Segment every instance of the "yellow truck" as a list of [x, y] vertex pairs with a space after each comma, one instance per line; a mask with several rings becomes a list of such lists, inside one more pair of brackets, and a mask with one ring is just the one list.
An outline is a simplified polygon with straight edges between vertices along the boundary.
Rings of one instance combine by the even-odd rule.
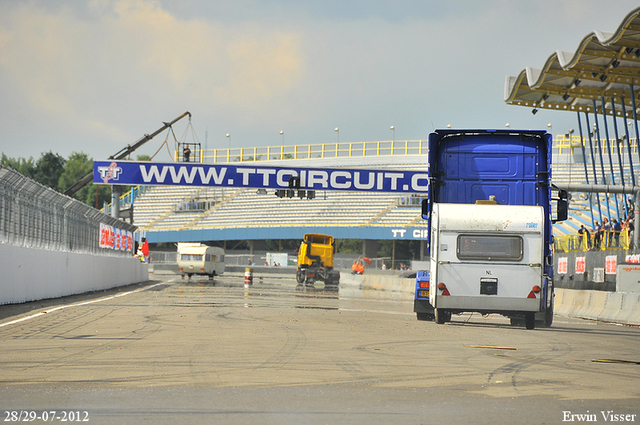
[[298, 264], [296, 277], [298, 284], [305, 284], [310, 287], [317, 281], [323, 281], [326, 286], [330, 286], [337, 287], [339, 284], [340, 272], [334, 269], [335, 240], [332, 236], [320, 234], [305, 234], [300, 246], [298, 253]]

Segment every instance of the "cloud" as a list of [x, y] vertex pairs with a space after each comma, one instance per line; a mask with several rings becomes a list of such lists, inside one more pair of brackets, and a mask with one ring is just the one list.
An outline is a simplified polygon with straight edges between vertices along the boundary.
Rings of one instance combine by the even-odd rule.
[[238, 0], [234, 2], [199, 0], [94, 0], [88, 3], [69, 0], [0, 1], [0, 149], [11, 156], [36, 156], [50, 148], [64, 155], [81, 149], [95, 157], [106, 157], [187, 110], [193, 113], [193, 121], [200, 138], [207, 129], [211, 139], [208, 147], [228, 147], [230, 132], [236, 148], [281, 144], [280, 130], [285, 131], [287, 144], [322, 143], [336, 141], [335, 127], [340, 127], [340, 141], [382, 140], [391, 136], [389, 125], [396, 126], [396, 138], [423, 139], [435, 127], [447, 126], [496, 128], [509, 121], [514, 128], [546, 128], [547, 122], [562, 130], [574, 126], [575, 114], [542, 112], [533, 117], [527, 109], [503, 104], [504, 76], [518, 74], [525, 66], [540, 67], [556, 49], [573, 50], [591, 29], [614, 30], [635, 4], [633, 0], [623, 0], [607, 6], [605, 17], [597, 0], [541, 0], [535, 3], [505, 0], [471, 1], [401, 0], [391, 3], [380, 0], [347, 2], [311, 0]]
[[122, 122], [123, 117], [148, 109], [166, 119], [165, 110], [174, 115], [183, 111], [183, 107], [175, 109], [176, 104], [204, 107], [214, 101], [221, 108], [231, 108], [241, 114], [255, 113], [280, 100], [299, 83], [304, 68], [298, 34], [248, 24], [231, 28], [199, 19], [181, 20], [168, 13], [157, 2], [144, 0], [95, 1], [88, 9], [78, 10], [64, 5], [54, 10], [44, 8], [35, 3], [1, 5], [5, 16], [0, 22], [0, 71], [6, 81], [32, 110], [69, 125], [83, 127], [85, 132], [104, 131], [104, 139], [119, 139], [117, 144], [122, 145], [123, 132], [110, 122]]

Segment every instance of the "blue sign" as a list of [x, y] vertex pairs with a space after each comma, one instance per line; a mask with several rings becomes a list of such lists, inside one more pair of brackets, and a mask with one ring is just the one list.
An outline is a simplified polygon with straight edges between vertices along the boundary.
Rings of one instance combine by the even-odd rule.
[[164, 163], [117, 161], [95, 161], [93, 183], [98, 184], [137, 185], [166, 185], [232, 187], [275, 189], [290, 189], [290, 177], [295, 179], [295, 188], [303, 190], [342, 190], [355, 191], [421, 193], [428, 195], [428, 172], [360, 169], [281, 167], [259, 166], [211, 165], [195, 163]]

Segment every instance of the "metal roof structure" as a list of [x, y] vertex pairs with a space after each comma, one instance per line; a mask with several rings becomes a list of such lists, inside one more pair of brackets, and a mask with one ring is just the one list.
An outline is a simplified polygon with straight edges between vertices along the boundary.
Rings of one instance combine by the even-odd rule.
[[527, 67], [517, 77], [507, 76], [505, 82], [504, 99], [507, 104], [531, 107], [534, 114], [540, 109], [584, 112], [589, 113], [594, 112], [602, 114], [604, 104], [604, 114], [635, 119], [637, 115], [636, 100], [640, 86], [640, 6], [628, 14], [615, 32], [593, 31], [583, 38], [575, 53], [557, 51], [549, 57], [541, 69]]

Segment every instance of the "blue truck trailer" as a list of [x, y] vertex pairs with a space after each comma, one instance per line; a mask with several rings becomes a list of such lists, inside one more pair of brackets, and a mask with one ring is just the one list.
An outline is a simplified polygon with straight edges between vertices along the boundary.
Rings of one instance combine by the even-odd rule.
[[445, 323], [455, 314], [464, 312], [497, 313], [510, 318], [512, 324], [524, 323], [528, 329], [534, 329], [536, 321], [544, 326], [550, 326], [553, 318], [552, 222], [567, 219], [567, 192], [557, 190], [557, 197], [552, 197], [551, 170], [552, 137], [547, 132], [532, 130], [436, 130], [429, 137], [429, 197], [423, 201], [423, 218], [428, 220], [430, 230], [427, 242], [430, 265], [429, 273], [416, 280], [414, 310], [419, 320], [434, 318], [437, 323]]

